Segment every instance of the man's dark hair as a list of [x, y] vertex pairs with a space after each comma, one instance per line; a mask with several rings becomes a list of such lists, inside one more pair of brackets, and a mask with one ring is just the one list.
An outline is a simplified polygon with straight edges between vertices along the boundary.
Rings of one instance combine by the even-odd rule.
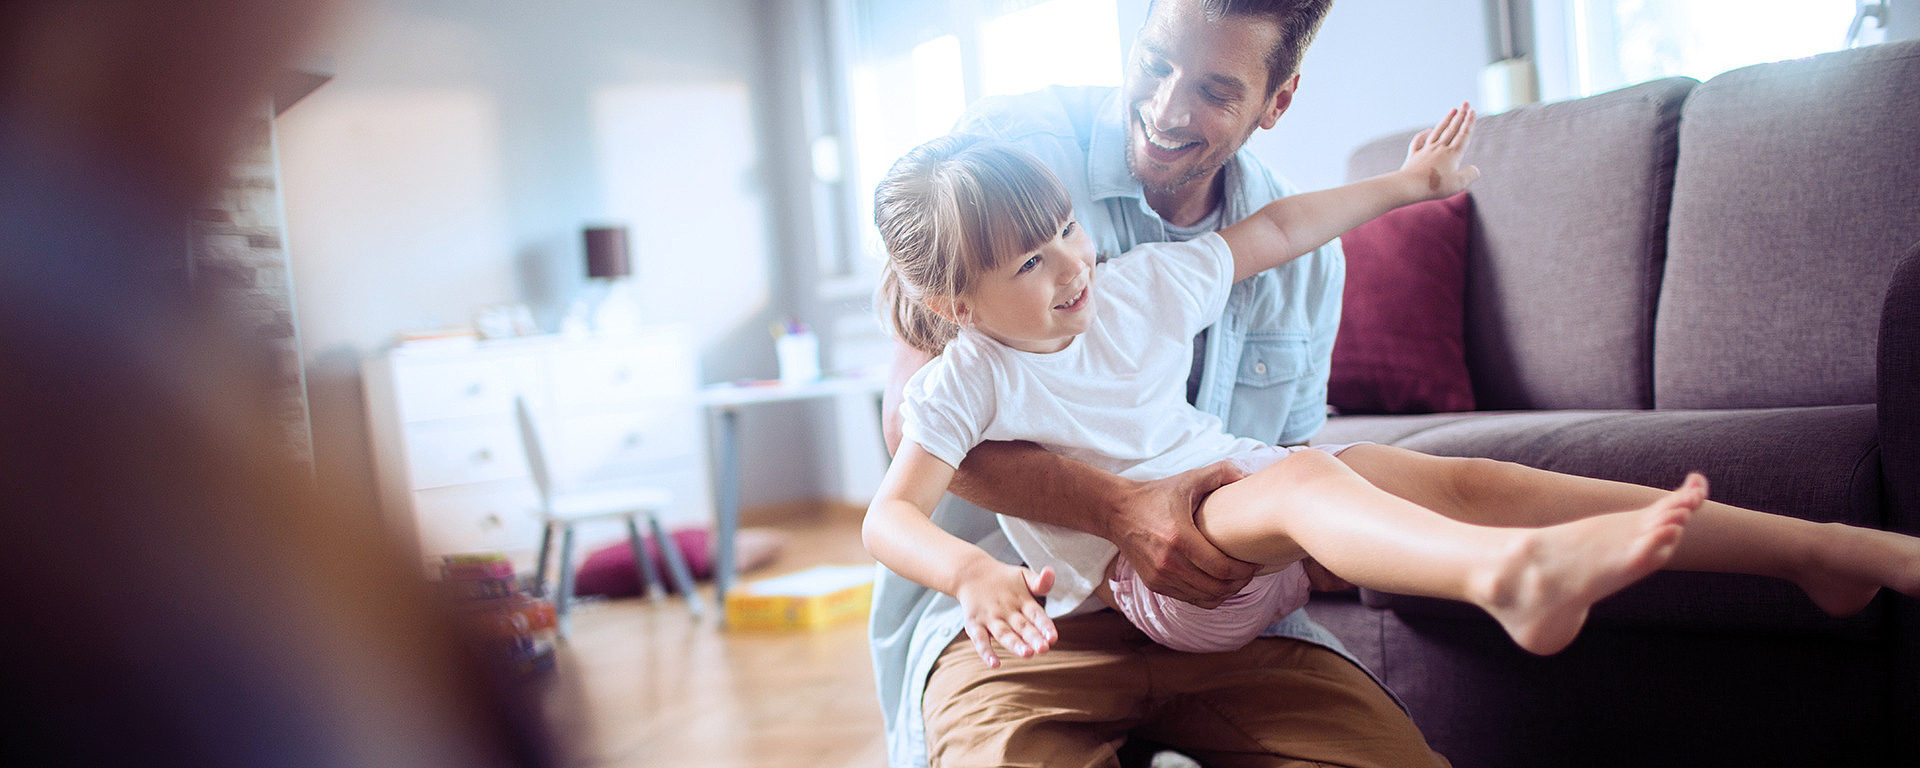
[[1269, 96], [1287, 79], [1297, 72], [1306, 50], [1330, 10], [1332, 0], [1203, 0], [1201, 5], [1208, 21], [1215, 21], [1232, 16], [1244, 16], [1269, 20], [1280, 28], [1280, 41], [1267, 57], [1269, 80], [1267, 90]]

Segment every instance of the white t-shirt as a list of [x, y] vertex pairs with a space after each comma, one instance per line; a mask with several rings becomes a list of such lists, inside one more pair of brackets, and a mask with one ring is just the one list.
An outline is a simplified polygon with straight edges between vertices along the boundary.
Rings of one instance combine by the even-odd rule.
[[[1088, 330], [1059, 352], [1040, 355], [1008, 347], [978, 332], [964, 331], [905, 386], [903, 436], [956, 468], [973, 446], [988, 440], [1024, 440], [1113, 474], [1137, 480], [1157, 479], [1264, 446], [1257, 441], [1228, 434], [1218, 418], [1189, 406], [1184, 394], [1193, 336], [1220, 316], [1232, 283], [1233, 263], [1224, 239], [1211, 233], [1189, 242], [1143, 244], [1127, 257], [1100, 264], [1094, 274], [1095, 316]], [[1104, 577], [1106, 565], [1118, 551], [1112, 543], [1091, 534], [1001, 515], [998, 522], [1030, 568], [1054, 567], [1058, 580], [1047, 601], [1049, 615], [1063, 616], [1082, 604]]]

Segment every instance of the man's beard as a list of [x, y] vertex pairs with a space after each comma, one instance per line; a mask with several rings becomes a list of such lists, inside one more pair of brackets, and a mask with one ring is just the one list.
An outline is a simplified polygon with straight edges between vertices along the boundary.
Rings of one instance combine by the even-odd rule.
[[[1142, 176], [1140, 155], [1144, 153], [1139, 144], [1148, 141], [1145, 135], [1145, 129], [1136, 122], [1141, 118], [1136, 114], [1133, 123], [1129, 125], [1129, 138], [1125, 155], [1126, 162], [1130, 175], [1142, 185], [1142, 189], [1148, 194], [1158, 196], [1172, 196], [1188, 185], [1222, 168], [1235, 153], [1226, 152], [1217, 157], [1204, 157], [1170, 184], [1152, 185]], [[1250, 129], [1247, 137], [1242, 137], [1241, 145], [1252, 134]]]

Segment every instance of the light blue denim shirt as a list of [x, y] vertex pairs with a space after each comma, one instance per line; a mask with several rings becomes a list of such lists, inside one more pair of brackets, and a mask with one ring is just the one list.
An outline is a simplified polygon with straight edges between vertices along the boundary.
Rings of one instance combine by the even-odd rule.
[[[1340, 312], [1344, 260], [1337, 240], [1295, 261], [1234, 284], [1223, 316], [1209, 330], [1195, 406], [1220, 417], [1232, 433], [1280, 445], [1303, 443], [1324, 425], [1328, 370]], [[980, 100], [959, 122], [956, 132], [979, 133], [1011, 142], [1039, 156], [1060, 178], [1073, 198], [1076, 215], [1104, 258], [1120, 257], [1138, 244], [1173, 240], [1126, 166], [1125, 106], [1118, 88], [1055, 88], [1028, 94]], [[922, 698], [931, 668], [941, 651], [962, 632], [963, 620], [956, 600], [879, 568], [870, 625], [870, 638], [891, 763], [895, 768], [920, 768], [927, 764]], [[1243, 148], [1226, 165], [1224, 222], [1236, 222], [1274, 199], [1295, 192]], [[1020, 563], [990, 512], [949, 495], [933, 513], [934, 522], [960, 538], [975, 542], [1004, 562]], [[1333, 635], [1307, 617], [1303, 609], [1268, 627], [1267, 635], [1294, 637], [1322, 644], [1352, 658]]]

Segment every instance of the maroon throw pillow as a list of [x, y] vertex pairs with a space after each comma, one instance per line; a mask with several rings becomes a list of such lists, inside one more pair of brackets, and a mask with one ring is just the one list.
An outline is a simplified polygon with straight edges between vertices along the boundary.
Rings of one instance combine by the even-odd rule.
[[1475, 405], [1464, 353], [1464, 303], [1465, 275], [1472, 204], [1467, 192], [1399, 208], [1352, 230], [1341, 238], [1347, 263], [1342, 318], [1332, 355], [1328, 402], [1343, 413], [1397, 414], [1470, 411]]

